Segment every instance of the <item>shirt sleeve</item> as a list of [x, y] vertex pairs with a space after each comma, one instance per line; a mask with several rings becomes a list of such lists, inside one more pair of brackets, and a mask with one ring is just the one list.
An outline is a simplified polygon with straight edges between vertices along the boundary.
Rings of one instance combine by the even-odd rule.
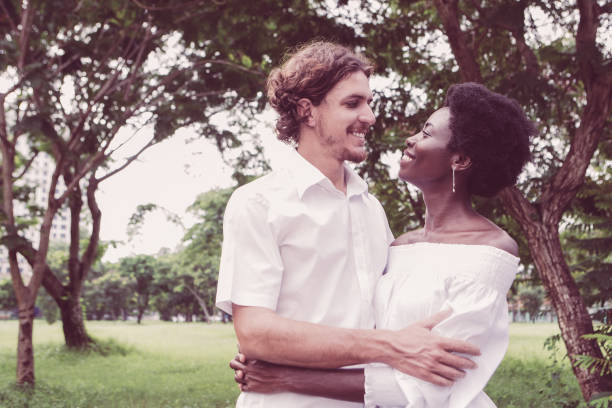
[[269, 204], [265, 198], [257, 194], [247, 194], [238, 188], [229, 200], [224, 216], [222, 249], [217, 287], [216, 306], [227, 313], [232, 314], [232, 303], [247, 306], [257, 306], [275, 310], [283, 273], [283, 266], [276, 238], [268, 217]]
[[[453, 311], [451, 315], [431, 330], [441, 336], [465, 340], [479, 347], [481, 351], [481, 356], [470, 357], [477, 365], [477, 369], [467, 370], [465, 377], [457, 381], [450, 387], [437, 386], [410, 376], [389, 367], [385, 369], [370, 367], [365, 370], [366, 407], [373, 407], [377, 405], [400, 406], [412, 408], [438, 408], [495, 407], [482, 391], [502, 359], [508, 347], [508, 320], [505, 294], [484, 285], [466, 279], [454, 278], [447, 287], [448, 298], [443, 309], [450, 307]], [[389, 384], [396, 383], [397, 387]]]

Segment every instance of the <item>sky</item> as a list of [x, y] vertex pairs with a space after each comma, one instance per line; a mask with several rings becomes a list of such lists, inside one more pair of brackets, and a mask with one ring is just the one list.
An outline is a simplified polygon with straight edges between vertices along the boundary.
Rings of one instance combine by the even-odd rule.
[[[156, 211], [147, 215], [139, 234], [131, 240], [127, 236], [127, 227], [129, 219], [139, 204], [154, 203], [181, 217], [186, 228], [192, 225], [195, 220], [185, 210], [194, 202], [198, 194], [219, 187], [227, 187], [233, 184], [231, 177], [233, 170], [224, 163], [218, 150], [210, 141], [204, 139], [188, 142], [194, 136], [188, 131], [182, 130], [172, 137], [146, 150], [139, 159], [102, 183], [97, 196], [102, 213], [102, 218], [100, 238], [105, 241], [120, 241], [118, 245], [109, 248], [103, 259], [112, 263], [122, 257], [135, 254], [155, 254], [162, 248], [174, 249], [180, 243], [184, 233], [182, 228], [168, 221], [162, 211]], [[270, 118], [260, 127], [259, 132], [266, 156], [273, 167], [283, 163], [287, 146], [275, 139], [271, 126], [272, 116], [268, 114]], [[135, 146], [126, 146], [125, 151], [118, 151], [114, 157], [119, 160], [136, 150]], [[135, 145], [151, 136], [146, 130], [134, 139]]]

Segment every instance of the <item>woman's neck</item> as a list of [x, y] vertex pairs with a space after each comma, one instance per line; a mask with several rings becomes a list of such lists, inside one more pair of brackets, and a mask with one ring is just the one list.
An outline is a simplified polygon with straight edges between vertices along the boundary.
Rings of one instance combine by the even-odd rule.
[[466, 226], [465, 223], [478, 214], [472, 207], [470, 198], [468, 194], [464, 192], [422, 192], [426, 207], [425, 225], [423, 230], [425, 234], [445, 233], [464, 230]]

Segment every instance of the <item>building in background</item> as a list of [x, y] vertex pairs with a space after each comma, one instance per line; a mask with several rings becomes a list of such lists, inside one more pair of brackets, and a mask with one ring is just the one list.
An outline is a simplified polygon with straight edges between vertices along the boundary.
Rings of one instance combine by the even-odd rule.
[[[23, 183], [18, 184], [21, 186], [25, 185], [35, 187], [30, 197], [29, 205], [36, 205], [44, 209], [47, 207], [48, 194], [52, 175], [55, 166], [52, 158], [45, 154], [40, 154], [36, 158], [23, 178]], [[54, 242], [69, 243], [70, 235], [70, 220], [68, 208], [65, 204], [56, 214], [53, 220], [50, 236], [50, 242]], [[4, 246], [0, 246], [0, 279], [10, 278], [10, 267], [8, 259], [8, 251]], [[32, 242], [35, 248], [38, 247], [40, 223], [25, 231], [25, 237]], [[32, 270], [28, 263], [22, 256], [18, 255], [18, 261], [22, 275], [27, 278], [31, 275]], [[29, 216], [25, 203], [15, 202], [15, 216]], [[65, 191], [65, 186], [60, 176], [56, 192], [56, 197]]]

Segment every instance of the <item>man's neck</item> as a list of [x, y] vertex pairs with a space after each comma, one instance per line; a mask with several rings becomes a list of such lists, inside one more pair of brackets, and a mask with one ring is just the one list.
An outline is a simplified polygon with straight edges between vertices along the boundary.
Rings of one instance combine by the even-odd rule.
[[320, 149], [314, 149], [305, 143], [298, 146], [297, 152], [326, 176], [338, 190], [345, 194], [347, 190], [343, 161], [339, 161], [328, 154], [321, 154]]

